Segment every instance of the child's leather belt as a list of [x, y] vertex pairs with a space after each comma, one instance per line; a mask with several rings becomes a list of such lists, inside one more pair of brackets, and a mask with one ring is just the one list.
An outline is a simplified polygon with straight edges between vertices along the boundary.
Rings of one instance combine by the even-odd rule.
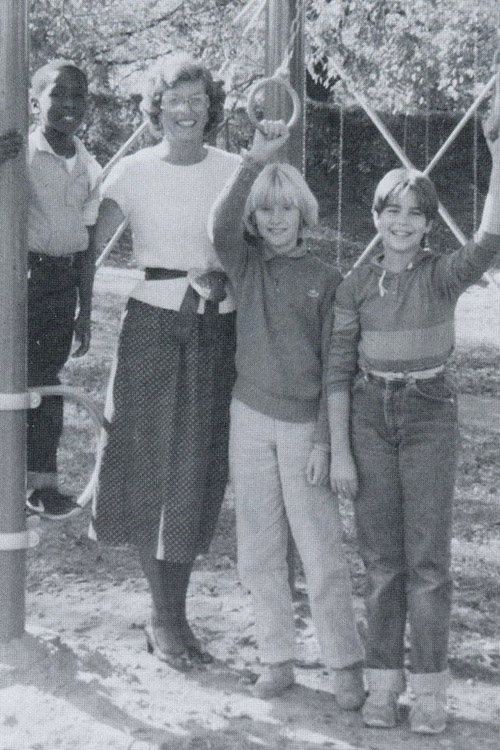
[[367, 378], [385, 382], [406, 383], [416, 380], [431, 380], [444, 373], [445, 369], [444, 364], [439, 366], [419, 371], [407, 372], [399, 372], [365, 371], [364, 374]]

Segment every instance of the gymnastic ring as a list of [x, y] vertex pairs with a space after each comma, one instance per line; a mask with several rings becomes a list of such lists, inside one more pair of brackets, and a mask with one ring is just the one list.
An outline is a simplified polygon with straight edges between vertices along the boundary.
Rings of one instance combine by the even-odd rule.
[[[36, 386], [27, 390], [38, 393], [43, 397], [52, 396], [60, 396], [83, 406], [90, 416], [96, 429], [96, 436], [98, 439], [103, 423], [103, 416], [102, 411], [96, 403], [88, 396], [78, 389], [63, 385], [55, 386]], [[66, 514], [52, 518], [49, 520], [65, 521], [80, 514], [86, 506], [92, 497], [98, 474], [98, 462], [96, 461], [91, 475], [87, 484], [75, 502], [78, 507], [73, 509]], [[41, 516], [43, 519], [43, 512]]]
[[261, 79], [253, 85], [248, 94], [247, 109], [248, 116], [253, 126], [264, 132], [253, 110], [254, 107], [256, 94], [269, 83], [272, 82], [279, 84], [288, 92], [291, 98], [293, 106], [293, 111], [287, 126], [290, 129], [294, 127], [298, 120], [301, 112], [301, 105], [299, 97], [296, 91], [291, 85], [288, 77], [281, 75], [276, 75]]

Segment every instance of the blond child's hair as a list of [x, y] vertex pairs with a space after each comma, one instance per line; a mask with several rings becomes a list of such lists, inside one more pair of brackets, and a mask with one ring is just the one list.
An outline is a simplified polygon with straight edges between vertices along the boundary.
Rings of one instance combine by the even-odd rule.
[[305, 225], [312, 227], [318, 223], [318, 203], [305, 180], [297, 169], [291, 165], [286, 163], [276, 162], [265, 167], [254, 182], [246, 202], [243, 217], [244, 224], [247, 231], [252, 237], [258, 237], [259, 235], [255, 219], [255, 211], [260, 208], [268, 207], [278, 204], [293, 205], [299, 209], [301, 217], [301, 226]]

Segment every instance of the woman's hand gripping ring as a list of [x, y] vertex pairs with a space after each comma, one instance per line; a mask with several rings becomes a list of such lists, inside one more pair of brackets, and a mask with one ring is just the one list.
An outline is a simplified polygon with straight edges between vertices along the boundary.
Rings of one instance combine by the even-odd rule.
[[293, 110], [287, 126], [290, 130], [297, 122], [301, 112], [301, 105], [299, 97], [297, 93], [291, 85], [288, 76], [281, 75], [276, 75], [269, 77], [260, 80], [252, 86], [249, 93], [247, 107], [247, 111], [250, 121], [254, 127], [258, 128], [262, 132], [264, 132], [261, 127], [254, 110], [255, 104], [256, 96], [260, 90], [270, 83], [275, 83], [283, 87], [289, 93], [293, 106]]

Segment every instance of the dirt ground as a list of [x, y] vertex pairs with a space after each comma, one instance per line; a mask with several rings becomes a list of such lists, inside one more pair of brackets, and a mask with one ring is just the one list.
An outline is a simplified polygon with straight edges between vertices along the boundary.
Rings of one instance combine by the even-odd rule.
[[[60, 564], [32, 570], [27, 596], [27, 635], [0, 648], [0, 750], [256, 750], [310, 750], [315, 747], [336, 750], [429, 750], [436, 747], [454, 750], [497, 750], [500, 746], [500, 686], [474, 678], [453, 681], [450, 690], [450, 724], [445, 733], [433, 739], [410, 734], [405, 718], [410, 697], [405, 695], [401, 724], [395, 730], [371, 730], [364, 727], [358, 712], [343, 712], [336, 707], [329, 676], [320, 661], [305, 594], [301, 582], [295, 606], [298, 644], [296, 686], [278, 699], [263, 701], [252, 696], [251, 686], [258, 673], [257, 655], [249, 597], [238, 582], [233, 561], [223, 555], [214, 555], [194, 573], [187, 606], [194, 630], [208, 644], [216, 659], [214, 665], [181, 675], [147, 654], [143, 630], [149, 616], [149, 594], [132, 551], [122, 550], [114, 566], [112, 556], [86, 540], [86, 516], [71, 523], [73, 532], [65, 532], [65, 525], [44, 524], [40, 544], [57, 551]], [[500, 346], [500, 288], [493, 284], [474, 288], [463, 296], [457, 315], [457, 336], [460, 344]], [[97, 298], [126, 293], [136, 272], [101, 270], [97, 278]], [[487, 420], [495, 430], [500, 423], [498, 402], [491, 399], [467, 400], [461, 404], [463, 418]], [[500, 549], [493, 546], [485, 552], [498, 560]], [[356, 609], [362, 622], [362, 601], [356, 597]], [[28, 554], [29, 566], [41, 558]], [[104, 346], [98, 335], [93, 346]]]

